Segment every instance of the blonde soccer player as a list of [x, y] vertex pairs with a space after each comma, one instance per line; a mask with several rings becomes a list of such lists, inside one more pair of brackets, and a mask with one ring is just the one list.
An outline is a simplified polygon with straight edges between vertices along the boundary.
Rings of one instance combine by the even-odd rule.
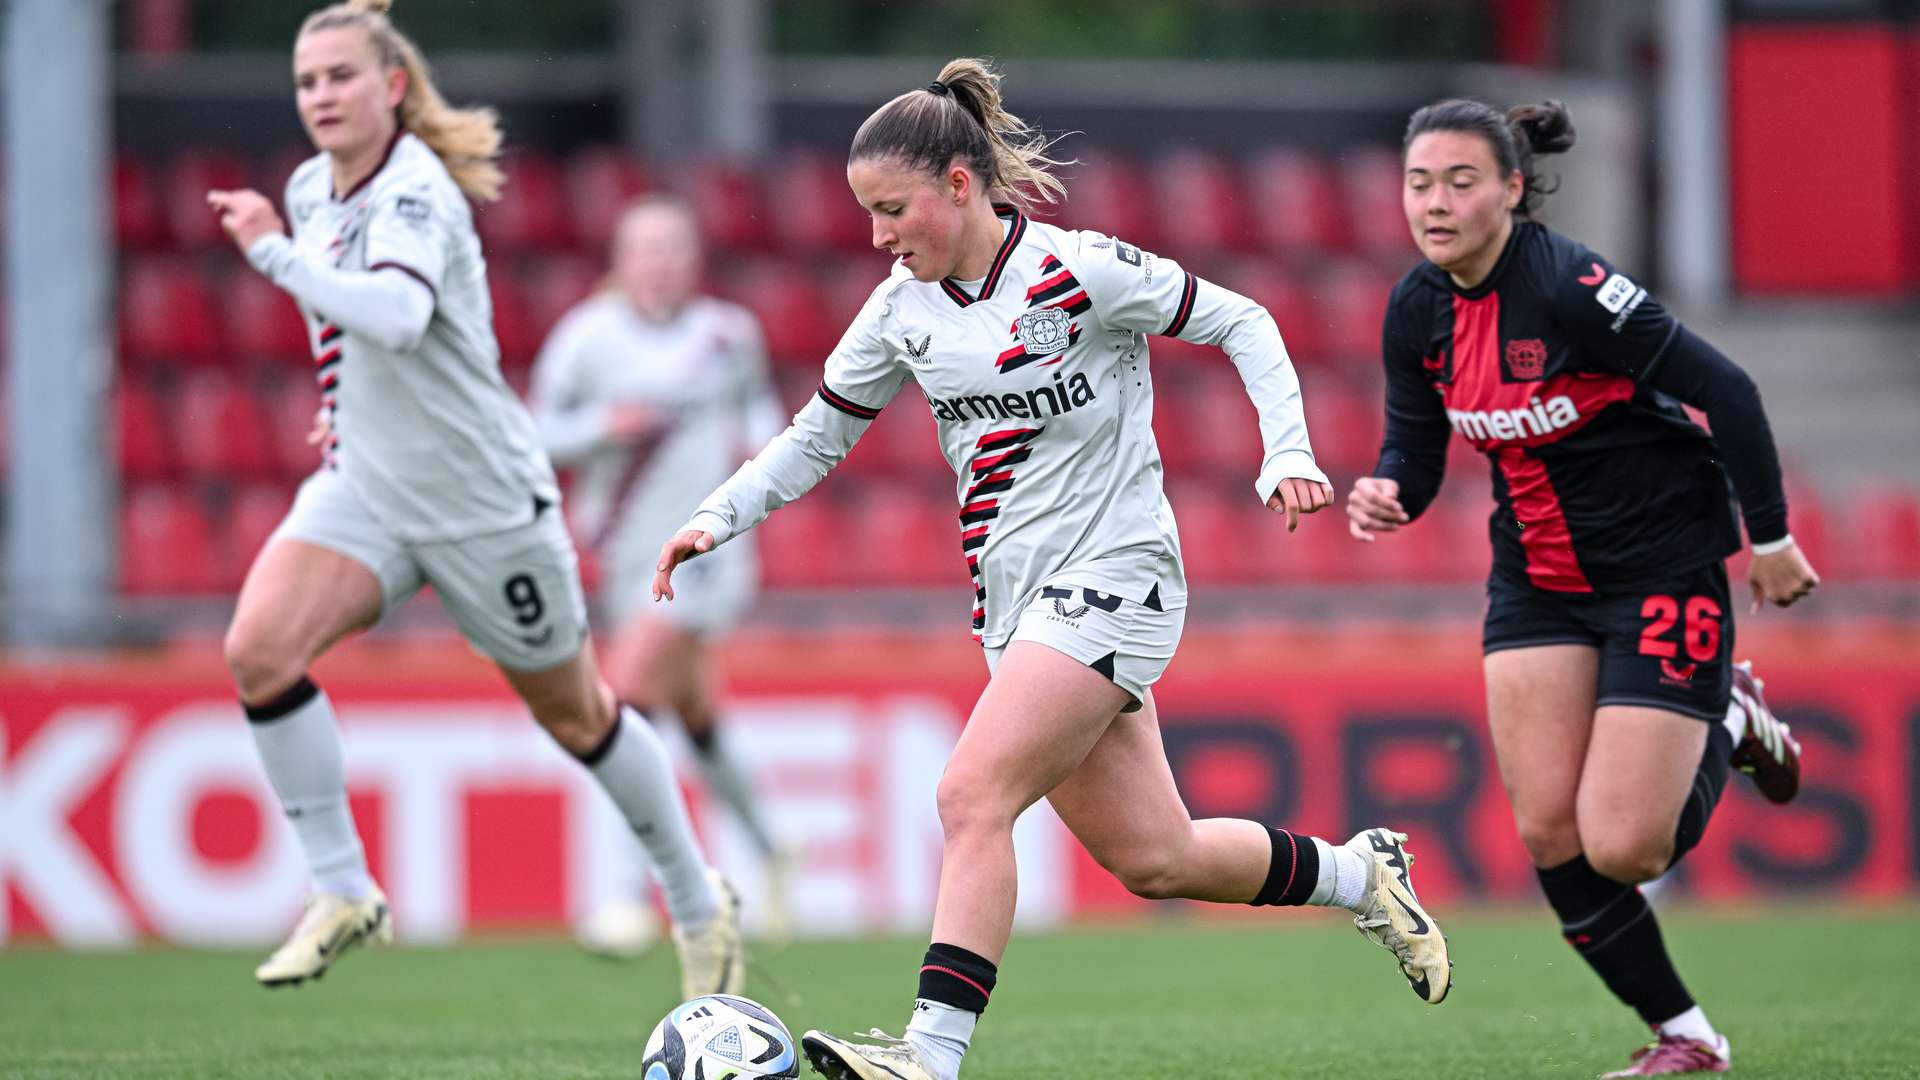
[[370, 874], [347, 802], [340, 734], [330, 701], [307, 674], [312, 661], [429, 583], [470, 644], [493, 661], [542, 727], [587, 769], [616, 804], [660, 871], [676, 927], [684, 987], [690, 995], [739, 988], [743, 972], [735, 906], [696, 844], [665, 753], [646, 721], [619, 704], [595, 667], [573, 545], [560, 519], [553, 474], [529, 415], [501, 377], [483, 259], [469, 203], [496, 199], [504, 178], [494, 161], [501, 135], [490, 109], [452, 109], [440, 96], [416, 47], [390, 23], [387, 0], [354, 0], [316, 10], [302, 23], [292, 51], [297, 110], [318, 153], [295, 170], [284, 195], [291, 236], [270, 200], [251, 190], [210, 192], [208, 200], [248, 262], [295, 298], [307, 324], [322, 404], [313, 436], [324, 458], [245, 577], [224, 648], [263, 766], [305, 853], [314, 882], [311, 900], [288, 938], [254, 973], [270, 988], [320, 977], [345, 950], [392, 935], [387, 899]]
[[[603, 660], [615, 693], [653, 719], [675, 715], [687, 736], [708, 787], [729, 808], [761, 859], [767, 931], [784, 937], [789, 856], [720, 722], [710, 651], [750, 609], [758, 592], [759, 558], [750, 537], [695, 565], [680, 583], [686, 602], [662, 607], [647, 602], [659, 547], [747, 454], [779, 433], [785, 419], [772, 385], [761, 327], [748, 309], [698, 292], [703, 266], [702, 240], [691, 206], [671, 195], [645, 195], [620, 216], [612, 241], [607, 286], [563, 315], [534, 363], [531, 403], [544, 446], [557, 465], [577, 469], [569, 506], [578, 537], [599, 554], [604, 573], [599, 607], [614, 629]], [[627, 893], [601, 905], [577, 928], [582, 943], [593, 951], [616, 956], [635, 954], [652, 941], [653, 912], [635, 881]]]

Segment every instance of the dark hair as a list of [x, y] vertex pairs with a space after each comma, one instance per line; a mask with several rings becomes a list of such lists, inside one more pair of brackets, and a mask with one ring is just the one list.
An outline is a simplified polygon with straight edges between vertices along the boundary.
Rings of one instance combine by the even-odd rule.
[[1422, 107], [1411, 116], [1403, 142], [1403, 155], [1417, 136], [1433, 131], [1453, 131], [1480, 135], [1489, 145], [1503, 176], [1517, 170], [1524, 177], [1525, 190], [1514, 214], [1527, 219], [1538, 209], [1539, 197], [1557, 189], [1557, 181], [1550, 186], [1542, 182], [1535, 170], [1535, 155], [1564, 153], [1574, 145], [1576, 133], [1565, 103], [1550, 99], [1538, 104], [1516, 106], [1503, 115], [1489, 105], [1467, 99], [1448, 99]]
[[1030, 210], [1036, 197], [1051, 205], [1065, 196], [1064, 184], [1047, 170], [1063, 163], [1046, 156], [1052, 141], [1004, 109], [1000, 92], [1001, 77], [985, 59], [961, 58], [946, 63], [934, 84], [900, 94], [870, 115], [856, 133], [848, 155], [849, 164], [865, 159], [893, 159], [936, 176], [958, 159], [986, 183], [990, 201]]

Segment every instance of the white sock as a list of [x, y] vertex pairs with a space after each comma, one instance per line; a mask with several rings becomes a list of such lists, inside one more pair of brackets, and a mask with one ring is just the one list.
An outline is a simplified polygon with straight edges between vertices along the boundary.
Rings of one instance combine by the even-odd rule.
[[1732, 743], [1736, 748], [1747, 734], [1747, 715], [1737, 696], [1730, 699], [1727, 715], [1722, 719], [1722, 724], [1731, 736]]
[[695, 840], [687, 811], [664, 746], [648, 722], [628, 706], [622, 706], [615, 718], [615, 728], [586, 767], [612, 799], [644, 847], [661, 886], [674, 924], [689, 928], [715, 916], [719, 902], [706, 872], [707, 866]]
[[1680, 1036], [1697, 1040], [1711, 1046], [1718, 1047], [1718, 1034], [1710, 1023], [1701, 1007], [1696, 1005], [1681, 1014], [1657, 1025], [1660, 1034]]
[[274, 702], [247, 708], [249, 727], [269, 780], [304, 851], [316, 890], [358, 901], [369, 895], [374, 886], [352, 818], [345, 787], [343, 754], [336, 719], [327, 695], [305, 679]]
[[774, 849], [774, 839], [745, 774], [729, 750], [729, 741], [718, 727], [709, 732], [705, 745], [694, 741], [696, 757], [710, 789], [726, 803], [746, 830], [763, 857], [771, 855]]
[[922, 1055], [932, 1067], [938, 1080], [956, 1080], [962, 1059], [968, 1048], [979, 1017], [978, 1013], [937, 1002], [917, 998], [905, 1037]]
[[1319, 859], [1319, 873], [1314, 891], [1307, 900], [1308, 905], [1335, 906], [1357, 911], [1365, 893], [1369, 869], [1369, 858], [1343, 845], [1333, 845], [1318, 837], [1312, 837]]

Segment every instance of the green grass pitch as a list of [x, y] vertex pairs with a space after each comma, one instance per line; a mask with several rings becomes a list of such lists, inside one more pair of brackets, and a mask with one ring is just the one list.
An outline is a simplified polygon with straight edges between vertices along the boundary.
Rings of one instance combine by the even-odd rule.
[[[1381, 952], [1328, 912], [1217, 921], [1182, 920], [1016, 937], [964, 1072], [965, 1080], [1193, 1077], [1582, 1077], [1620, 1066], [1645, 1034], [1559, 940], [1544, 908], [1487, 915], [1443, 910], [1457, 967], [1453, 996], [1438, 1008], [1420, 1004]], [[486, 941], [449, 949], [392, 949], [353, 953], [320, 983], [268, 993], [251, 983], [254, 954], [166, 950], [80, 955], [26, 947], [0, 954], [0, 1075], [15, 1080], [56, 1077], [195, 1078], [633, 1078], [647, 1031], [678, 998], [670, 948], [627, 965], [594, 960], [559, 941]], [[1693, 906], [1664, 916], [1668, 939], [1691, 988], [1733, 1043], [1735, 1073], [1750, 1077], [1920, 1077], [1920, 909], [1795, 907], [1721, 912]], [[814, 942], [757, 953], [749, 993], [771, 1005], [796, 1032], [813, 1025], [844, 1031], [903, 1024], [923, 941]]]

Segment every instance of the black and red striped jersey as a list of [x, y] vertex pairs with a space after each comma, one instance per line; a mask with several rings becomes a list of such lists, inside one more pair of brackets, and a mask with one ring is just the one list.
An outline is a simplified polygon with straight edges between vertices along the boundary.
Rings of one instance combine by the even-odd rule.
[[1004, 645], [1026, 605], [1046, 585], [1073, 585], [1169, 608], [1184, 605], [1186, 592], [1176, 527], [1162, 487], [1162, 464], [1151, 426], [1153, 391], [1146, 337], [1166, 334], [1223, 348], [1237, 367], [1259, 416], [1263, 447], [1247, 447], [1250, 465], [1260, 452], [1256, 493], [1264, 500], [1285, 477], [1325, 480], [1311, 453], [1297, 380], [1273, 319], [1257, 303], [1191, 275], [1176, 263], [1103, 234], [1062, 230], [1009, 210], [1002, 213], [1003, 240], [986, 278], [973, 282], [920, 282], [901, 265], [877, 288], [828, 359], [821, 389], [785, 432], [703, 504], [689, 525], [725, 541], [806, 491], [845, 455], [873, 418], [909, 382], [929, 400], [942, 452], [955, 474], [958, 548], [973, 579], [973, 633], [989, 646]]
[[[1586, 247], [1533, 222], [1518, 222], [1494, 270], [1476, 288], [1460, 289], [1442, 269], [1425, 261], [1401, 280], [1391, 294], [1382, 335], [1387, 380], [1387, 431], [1376, 475], [1400, 481], [1404, 508], [1417, 516], [1439, 487], [1450, 430], [1490, 457], [1496, 508], [1490, 522], [1495, 572], [1522, 574], [1539, 588], [1583, 593], [1665, 577], [1725, 558], [1741, 546], [1728, 472], [1741, 482], [1742, 506], [1755, 543], [1785, 535], [1785, 507], [1771, 441], [1749, 379], [1686, 330], [1643, 288]], [[1747, 393], [1719, 395], [1729, 406], [1708, 415], [1738, 427], [1746, 461], [1725, 461], [1714, 437], [1690, 420], [1681, 401], [1706, 408], [1715, 388], [1738, 382]]]

